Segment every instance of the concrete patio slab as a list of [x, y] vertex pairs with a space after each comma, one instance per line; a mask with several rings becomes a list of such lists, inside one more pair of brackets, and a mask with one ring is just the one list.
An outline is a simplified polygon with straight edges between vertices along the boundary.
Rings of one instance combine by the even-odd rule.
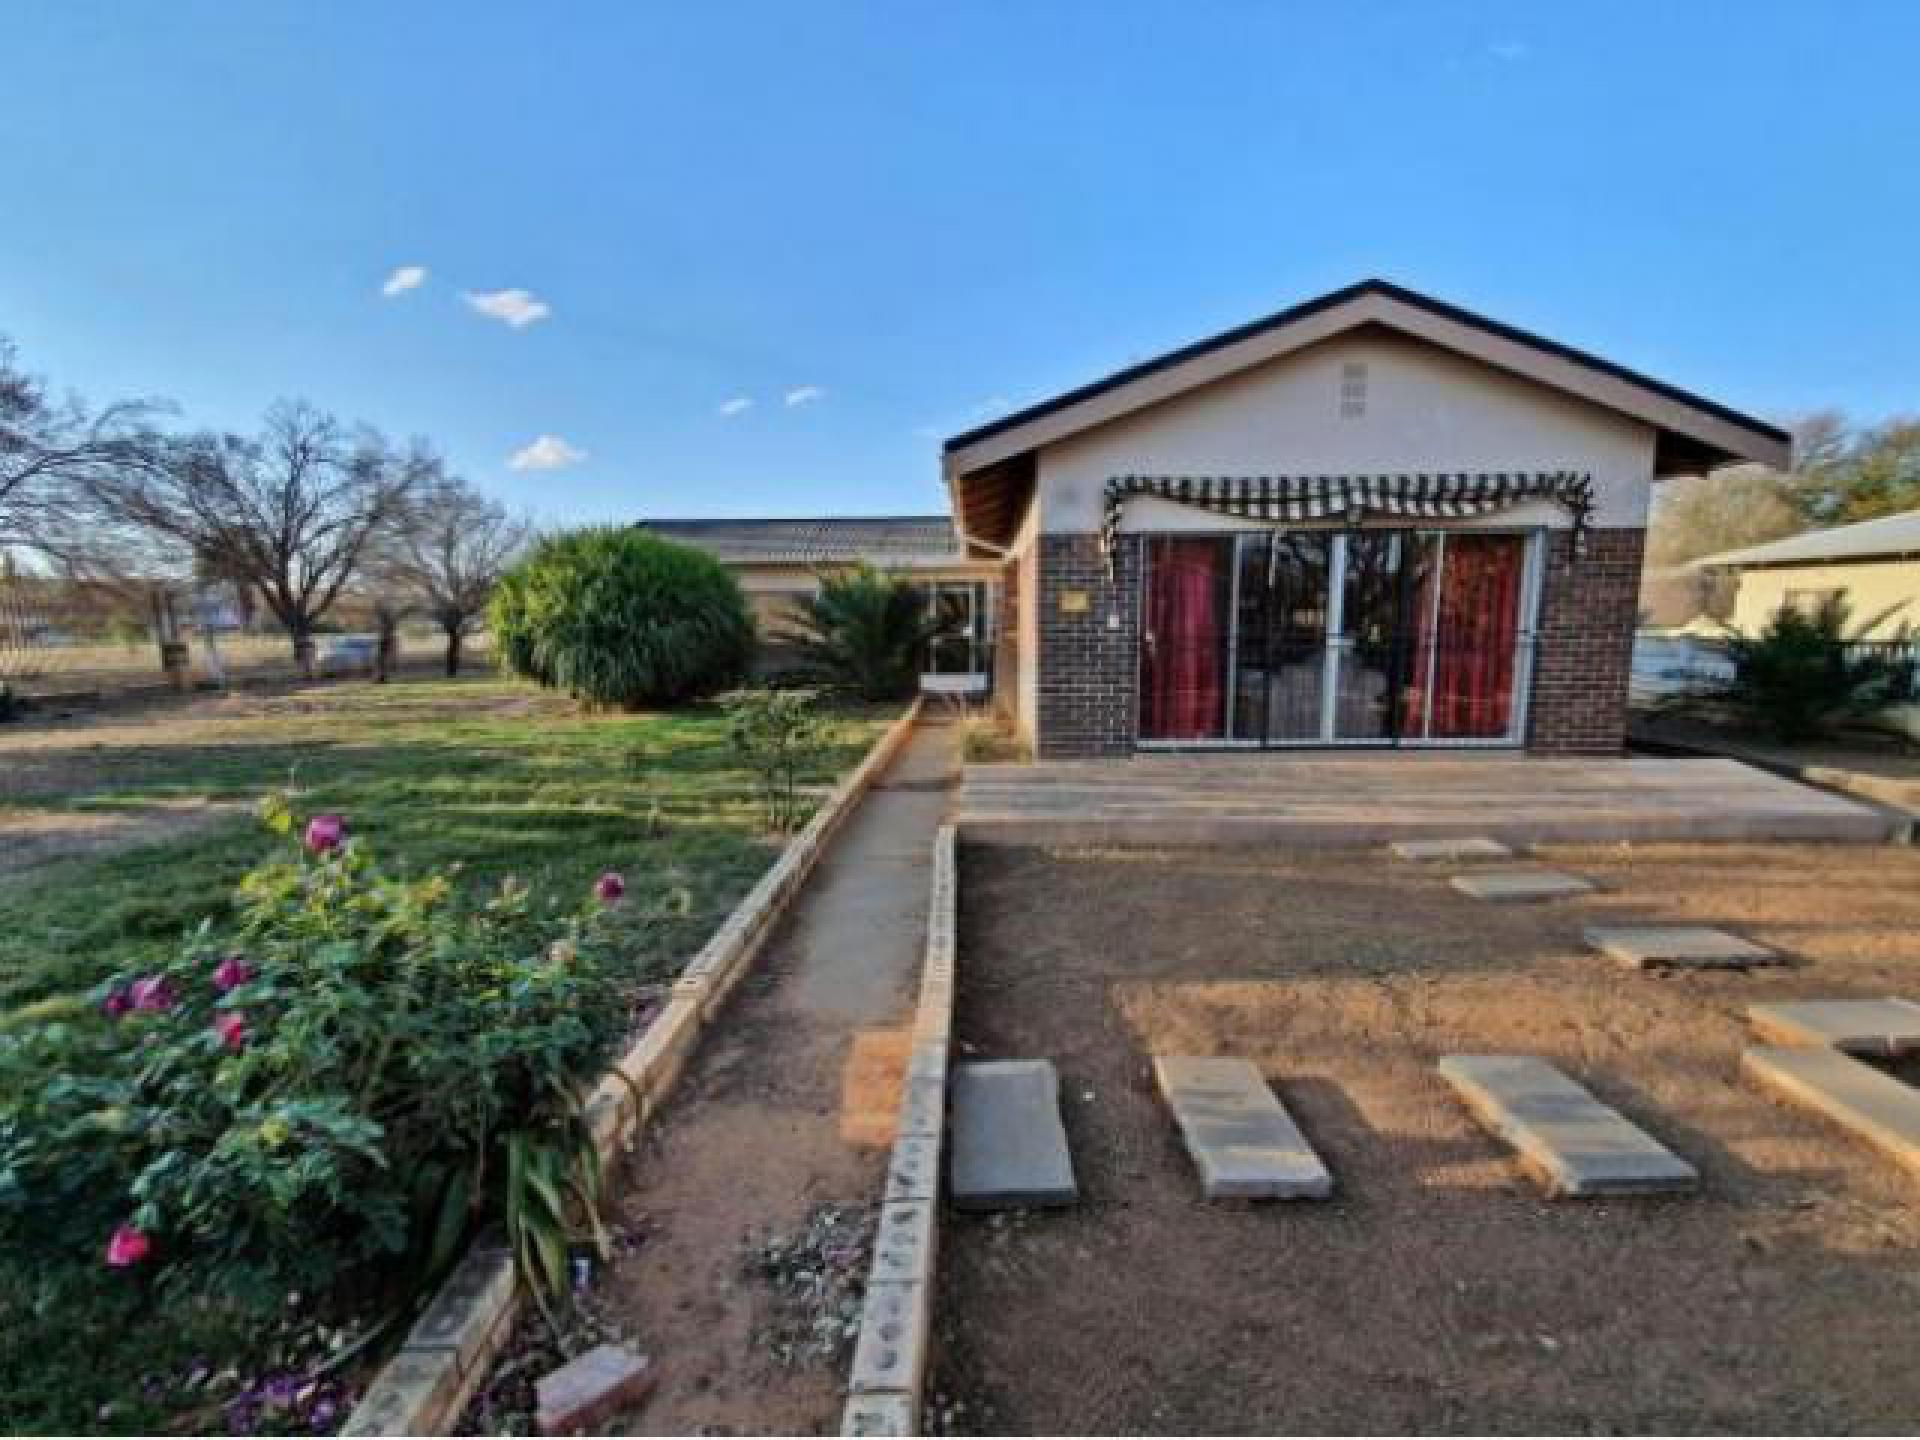
[[950, 1193], [957, 1208], [975, 1210], [1067, 1206], [1077, 1202], [1078, 1194], [1059, 1106], [1059, 1079], [1052, 1062], [1044, 1060], [973, 1062], [955, 1067], [952, 1080]]
[[1536, 1057], [1508, 1055], [1449, 1055], [1439, 1060], [1439, 1072], [1486, 1127], [1514, 1146], [1526, 1167], [1540, 1179], [1550, 1193], [1572, 1198], [1684, 1191], [1696, 1187], [1698, 1178], [1694, 1168], [1546, 1061]]
[[1873, 807], [1724, 759], [1545, 759], [1511, 753], [1241, 754], [1217, 752], [965, 767], [956, 816], [970, 844], [1173, 848], [1263, 845], [1328, 848], [1379, 847], [1398, 841], [1479, 836], [1509, 844], [1686, 840], [1886, 842], [1898, 828], [1893, 818]]
[[1449, 882], [1454, 889], [1470, 897], [1495, 902], [1533, 902], [1589, 893], [1596, 888], [1592, 882], [1576, 875], [1552, 870], [1514, 870], [1510, 871], [1490, 871], [1451, 877]]
[[1898, 998], [1814, 1000], [1750, 1005], [1748, 1021], [1760, 1037], [1781, 1046], [1828, 1046], [1852, 1054], [1892, 1058], [1920, 1050], [1920, 1006]]
[[1478, 835], [1393, 842], [1390, 848], [1395, 857], [1411, 861], [1460, 861], [1478, 859], [1510, 859], [1514, 852], [1510, 847], [1490, 837]]
[[1583, 933], [1588, 946], [1633, 968], [1735, 968], [1784, 963], [1778, 953], [1728, 932], [1707, 926], [1648, 926], [1590, 927]]
[[1884, 1151], [1904, 1167], [1920, 1173], [1920, 1092], [1842, 1051], [1822, 1046], [1817, 1048], [1756, 1047], [1743, 1052], [1742, 1071], [1763, 1087], [1788, 1100], [1811, 1109]]
[[1175, 1117], [1202, 1180], [1203, 1192], [1208, 1199], [1323, 1199], [1333, 1192], [1333, 1177], [1254, 1065], [1242, 1059], [1169, 1056], [1153, 1060], [1159, 1091]]

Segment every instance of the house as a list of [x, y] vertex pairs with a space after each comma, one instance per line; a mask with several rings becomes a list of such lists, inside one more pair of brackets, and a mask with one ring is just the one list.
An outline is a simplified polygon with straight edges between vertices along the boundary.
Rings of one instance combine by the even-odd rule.
[[1920, 627], [1920, 509], [1707, 556], [1693, 563], [1698, 570], [1732, 573], [1738, 580], [1730, 624], [1744, 635], [1758, 634], [1782, 607], [1811, 613], [1831, 597], [1844, 601], [1854, 625], [1863, 627], [1860, 639], [1892, 640]]
[[1145, 362], [947, 440], [942, 465], [966, 551], [998, 561], [1004, 593], [994, 662], [998, 700], [1040, 757], [1117, 756], [1158, 748], [1503, 747], [1546, 755], [1619, 751], [1650, 491], [1660, 479], [1746, 461], [1786, 467], [1790, 440], [1780, 428], [1598, 358], [1382, 281], [1369, 280]]
[[712, 553], [739, 579], [763, 638], [763, 667], [777, 670], [781, 664], [780, 640], [796, 602], [817, 592], [822, 575], [864, 564], [907, 577], [924, 592], [929, 612], [939, 627], [925, 660], [926, 673], [960, 679], [989, 675], [995, 639], [997, 564], [964, 552], [949, 516], [751, 519], [663, 519], [638, 522], [648, 532]]

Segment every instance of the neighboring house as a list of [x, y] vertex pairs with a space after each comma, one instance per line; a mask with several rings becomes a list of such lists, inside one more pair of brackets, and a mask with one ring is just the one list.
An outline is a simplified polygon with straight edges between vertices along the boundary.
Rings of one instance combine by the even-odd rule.
[[1866, 626], [1860, 639], [1901, 639], [1906, 630], [1920, 630], [1920, 511], [1910, 511], [1708, 556], [1694, 562], [1697, 570], [1732, 573], [1738, 582], [1730, 624], [1743, 634], [1756, 635], [1783, 606], [1811, 613], [1830, 597], [1845, 601], [1853, 624]]
[[1125, 370], [947, 441], [943, 468], [968, 551], [1000, 560], [1004, 581], [995, 692], [1040, 756], [1113, 756], [1148, 748], [1345, 746], [1512, 747], [1550, 755], [1620, 750], [1650, 489], [1658, 479], [1748, 461], [1786, 468], [1790, 442], [1783, 430], [1605, 361], [1380, 281], [1367, 281]]
[[996, 564], [965, 555], [947, 516], [755, 519], [664, 519], [638, 522], [644, 530], [710, 552], [738, 577], [765, 642], [764, 667], [778, 670], [782, 659], [781, 640], [796, 602], [817, 592], [822, 575], [864, 563], [908, 578], [922, 591], [939, 631], [925, 660], [927, 673], [949, 676], [987, 676], [994, 644]]

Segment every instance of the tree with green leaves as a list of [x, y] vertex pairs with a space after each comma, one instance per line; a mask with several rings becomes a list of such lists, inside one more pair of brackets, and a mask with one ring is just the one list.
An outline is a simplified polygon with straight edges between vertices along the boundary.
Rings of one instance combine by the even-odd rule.
[[863, 564], [843, 571], [821, 574], [818, 591], [796, 605], [787, 636], [804, 669], [821, 683], [873, 700], [898, 699], [912, 694], [918, 683], [924, 648], [936, 632], [923, 593], [900, 576]]

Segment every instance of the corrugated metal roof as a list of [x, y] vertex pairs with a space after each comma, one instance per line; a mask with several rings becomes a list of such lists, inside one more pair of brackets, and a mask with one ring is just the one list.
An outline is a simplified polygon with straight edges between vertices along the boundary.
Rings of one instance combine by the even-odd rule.
[[1711, 555], [1692, 562], [1696, 568], [1718, 568], [1824, 562], [1908, 554], [1920, 555], [1920, 509], [1829, 529], [1806, 532], [1777, 541]]
[[639, 521], [640, 527], [667, 539], [705, 549], [724, 562], [774, 564], [847, 564], [864, 560], [881, 567], [954, 563], [963, 558], [951, 518], [940, 516], [748, 519], [671, 519]]

